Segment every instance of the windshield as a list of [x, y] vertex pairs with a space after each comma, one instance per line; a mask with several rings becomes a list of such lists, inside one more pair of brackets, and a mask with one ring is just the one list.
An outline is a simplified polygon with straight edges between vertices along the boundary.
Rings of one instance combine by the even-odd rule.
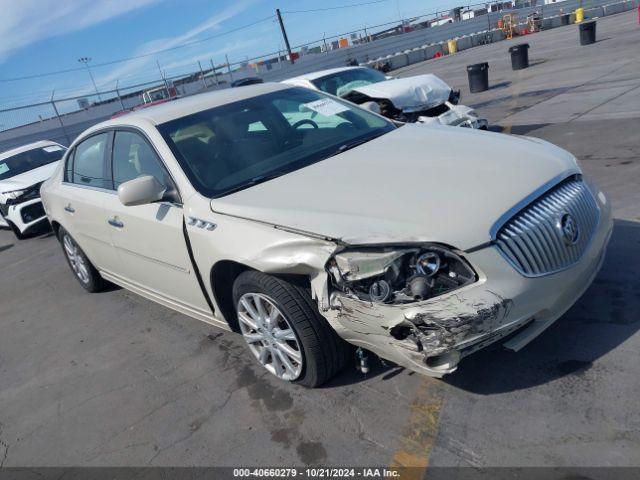
[[387, 80], [386, 76], [379, 71], [367, 68], [358, 68], [344, 71], [321, 77], [310, 82], [322, 91], [338, 96], [344, 96], [354, 88], [376, 83], [382, 82]]
[[34, 169], [60, 160], [64, 154], [66, 150], [65, 148], [57, 145], [51, 145], [45, 147], [29, 150], [4, 159], [0, 160], [0, 180], [4, 180], [29, 171]]
[[203, 111], [162, 124], [158, 128], [195, 188], [206, 197], [215, 198], [269, 179], [304, 167], [393, 130], [393, 124], [382, 118], [345, 102], [334, 99], [318, 92], [296, 87], [266, 94]]

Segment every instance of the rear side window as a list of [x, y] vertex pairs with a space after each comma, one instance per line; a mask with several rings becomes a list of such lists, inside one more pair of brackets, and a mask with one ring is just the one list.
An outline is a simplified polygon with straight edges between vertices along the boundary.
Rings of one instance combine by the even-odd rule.
[[74, 150], [73, 155], [69, 157], [72, 162], [71, 176], [70, 181], [75, 184], [103, 188], [111, 188], [111, 183], [106, 174], [106, 167], [105, 156], [108, 138], [108, 133], [103, 133], [91, 137], [77, 145]]
[[125, 131], [116, 131], [113, 147], [113, 178], [114, 188], [117, 189], [120, 184], [144, 175], [149, 175], [154, 176], [162, 185], [169, 185], [170, 181], [164, 167], [153, 149], [143, 137], [136, 133]]

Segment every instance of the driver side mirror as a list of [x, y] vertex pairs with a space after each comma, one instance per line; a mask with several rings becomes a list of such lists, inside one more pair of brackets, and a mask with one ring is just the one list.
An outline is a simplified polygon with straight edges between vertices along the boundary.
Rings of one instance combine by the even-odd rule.
[[122, 204], [126, 206], [134, 206], [148, 204], [162, 200], [166, 192], [167, 188], [163, 185], [154, 177], [150, 175], [144, 175], [121, 184], [118, 188], [118, 197]]

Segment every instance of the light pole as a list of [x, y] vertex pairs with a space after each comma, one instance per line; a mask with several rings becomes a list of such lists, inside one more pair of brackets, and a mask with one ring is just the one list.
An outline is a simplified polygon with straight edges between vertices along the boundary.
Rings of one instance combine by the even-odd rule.
[[94, 79], [89, 66], [89, 62], [91, 61], [91, 57], [82, 57], [78, 59], [78, 62], [83, 63], [86, 67], [89, 75], [93, 84], [95, 90], [98, 97], [99, 101], [102, 101], [101, 97]]

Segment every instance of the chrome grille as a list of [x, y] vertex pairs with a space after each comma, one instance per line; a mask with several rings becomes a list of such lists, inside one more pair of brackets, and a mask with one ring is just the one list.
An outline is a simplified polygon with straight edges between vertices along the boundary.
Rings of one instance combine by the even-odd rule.
[[[525, 276], [540, 276], [561, 270], [577, 263], [588, 246], [599, 220], [599, 210], [592, 194], [581, 179], [573, 177], [564, 181], [542, 195], [517, 213], [498, 229], [495, 240], [500, 250], [515, 268]], [[562, 225], [571, 222], [568, 216], [572, 217], [574, 226], [578, 229], [577, 238], [564, 234]]]

